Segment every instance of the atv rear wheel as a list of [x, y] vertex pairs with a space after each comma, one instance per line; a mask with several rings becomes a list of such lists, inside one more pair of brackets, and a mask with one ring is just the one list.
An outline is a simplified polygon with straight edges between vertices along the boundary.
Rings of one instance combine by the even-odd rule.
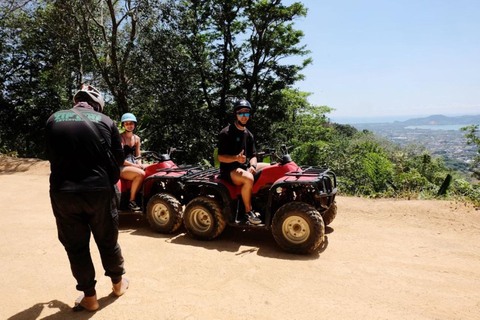
[[272, 224], [272, 231], [274, 238], [280, 247], [285, 250], [294, 253], [303, 254], [307, 254], [312, 252], [318, 248], [324, 239], [325, 228], [323, 220], [319, 212], [312, 206], [306, 203], [300, 202], [289, 202], [278, 209], [274, 217]]
[[169, 194], [163, 193], [154, 195], [148, 202], [146, 213], [147, 219], [152, 229], [157, 232], [162, 233], [171, 233], [177, 230], [180, 226], [182, 222], [182, 207], [180, 203], [176, 198]]
[[184, 218], [184, 224], [187, 231], [190, 234], [195, 238], [202, 240], [210, 240], [218, 236], [224, 229], [226, 225], [226, 222], [221, 210], [219, 203], [214, 199], [206, 197], [199, 197], [190, 201], [185, 209]]
[[329, 225], [335, 218], [337, 214], [337, 205], [335, 200], [325, 212], [323, 212], [322, 217], [325, 225]]

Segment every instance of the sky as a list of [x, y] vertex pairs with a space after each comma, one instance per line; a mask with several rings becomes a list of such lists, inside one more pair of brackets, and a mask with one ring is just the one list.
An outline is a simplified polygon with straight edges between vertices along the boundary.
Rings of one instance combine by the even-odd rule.
[[[437, 114], [452, 116], [459, 115], [480, 114], [480, 0], [304, 0], [300, 1], [308, 10], [307, 17], [295, 20], [295, 28], [303, 31], [305, 35], [303, 42], [311, 52], [313, 63], [302, 71], [306, 78], [295, 86], [302, 91], [311, 92], [309, 102], [315, 105], [326, 105], [335, 109], [329, 116], [333, 121], [341, 123], [372, 122], [400, 120]], [[291, 4], [295, 0], [286, 0], [284, 4]]]

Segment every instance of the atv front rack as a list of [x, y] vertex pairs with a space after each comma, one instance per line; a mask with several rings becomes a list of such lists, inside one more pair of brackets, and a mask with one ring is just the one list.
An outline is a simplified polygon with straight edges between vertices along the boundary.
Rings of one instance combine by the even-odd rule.
[[310, 176], [325, 174], [332, 172], [329, 168], [312, 166], [301, 166], [301, 171], [292, 171], [286, 174], [286, 175], [295, 176], [299, 176], [312, 175]]
[[285, 174], [285, 176], [295, 177], [299, 180], [303, 180], [308, 179], [316, 180], [317, 186], [318, 184], [318, 189], [321, 194], [335, 194], [337, 190], [337, 181], [335, 173], [328, 168], [311, 166], [302, 166], [300, 171], [292, 171]]

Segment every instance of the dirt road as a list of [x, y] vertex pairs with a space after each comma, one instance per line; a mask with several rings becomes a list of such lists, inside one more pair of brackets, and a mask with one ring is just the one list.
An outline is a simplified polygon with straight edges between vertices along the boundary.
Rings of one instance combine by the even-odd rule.
[[128, 293], [117, 299], [112, 297], [109, 279], [104, 276], [96, 247], [92, 242], [92, 253], [97, 270], [97, 290], [101, 309], [94, 313], [70, 311], [78, 294], [65, 251], [57, 239], [55, 222], [51, 211], [48, 193], [48, 163], [35, 160], [19, 160], [0, 158], [0, 201], [2, 209], [0, 215], [1, 297], [0, 319], [303, 319], [480, 319], [480, 212], [463, 204], [443, 201], [371, 200], [339, 196], [337, 218], [327, 230], [326, 246], [310, 256], [291, 255], [280, 250], [269, 232], [228, 228], [218, 239], [208, 242], [195, 241], [182, 230], [172, 235], [162, 235], [152, 232], [145, 218], [137, 215], [121, 216], [121, 230], [119, 239], [126, 261], [127, 275], [132, 282]]

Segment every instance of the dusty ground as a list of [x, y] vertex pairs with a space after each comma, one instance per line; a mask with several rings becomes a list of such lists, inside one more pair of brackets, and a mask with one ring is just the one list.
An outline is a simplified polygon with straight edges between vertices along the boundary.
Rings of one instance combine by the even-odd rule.
[[92, 252], [97, 269], [100, 311], [73, 313], [70, 308], [78, 295], [65, 252], [58, 240], [48, 195], [48, 163], [36, 160], [17, 160], [0, 157], [0, 202], [3, 208], [0, 215], [1, 297], [0, 319], [287, 319], [480, 319], [480, 211], [462, 204], [443, 201], [421, 201], [369, 200], [345, 197], [338, 197], [338, 216], [327, 231], [327, 246], [311, 256], [299, 256], [281, 252], [269, 232], [227, 228], [219, 238], [210, 242], [195, 241], [181, 230], [173, 235], [153, 234], [142, 215], [121, 216], [121, 229], [119, 240], [123, 250], [131, 286], [127, 294], [117, 299], [110, 296], [111, 287], [108, 279], [104, 276], [96, 247], [92, 244]]

